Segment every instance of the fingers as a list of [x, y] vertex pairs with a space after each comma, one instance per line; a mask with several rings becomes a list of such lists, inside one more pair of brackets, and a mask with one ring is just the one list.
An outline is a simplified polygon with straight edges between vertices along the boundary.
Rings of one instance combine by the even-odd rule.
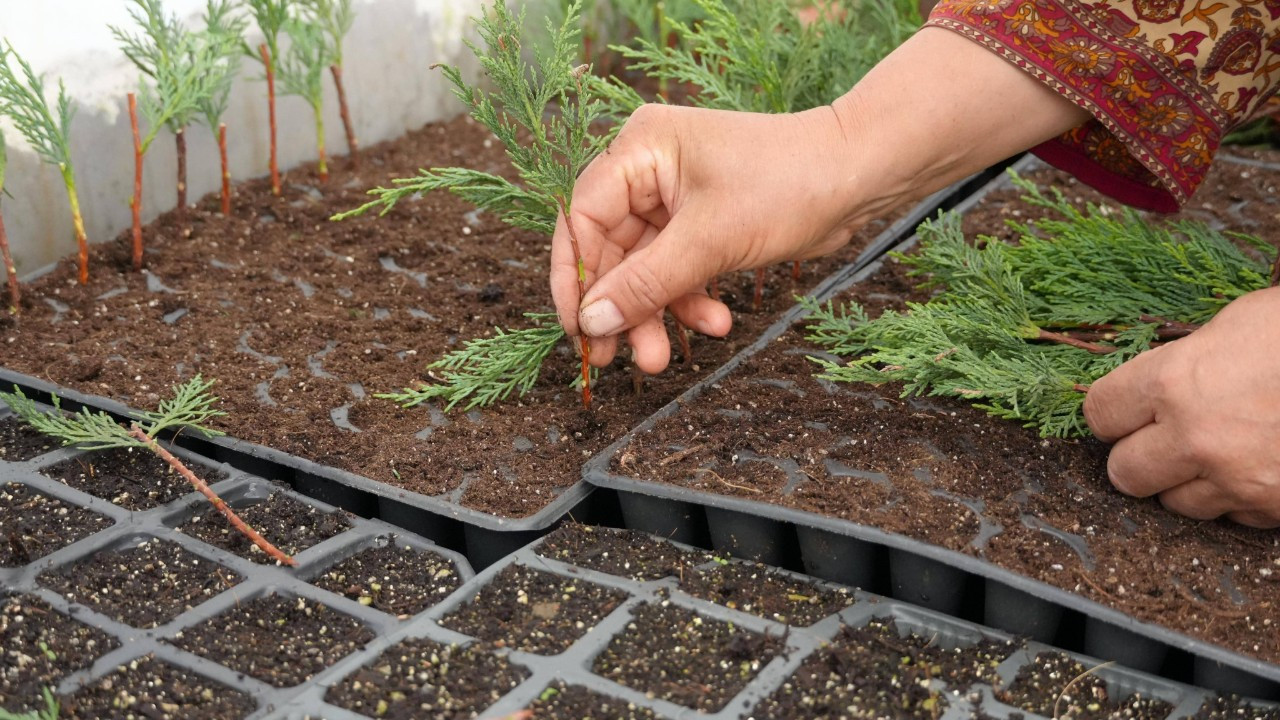
[[732, 314], [727, 305], [720, 301], [711, 299], [702, 288], [695, 292], [689, 293], [673, 300], [668, 307], [677, 320], [693, 331], [709, 336], [722, 337], [728, 334], [732, 325]]
[[1242, 525], [1262, 529], [1269, 529], [1280, 527], [1280, 517], [1264, 512], [1263, 511], [1243, 511], [1231, 512], [1226, 516], [1232, 521]]
[[1231, 500], [1216, 484], [1206, 479], [1195, 479], [1167, 490], [1160, 494], [1160, 501], [1165, 507], [1174, 512], [1197, 520], [1209, 520], [1217, 518], [1233, 509]]
[[632, 347], [632, 362], [645, 374], [656, 374], [665, 370], [670, 360], [670, 342], [662, 314], [657, 314], [629, 330], [628, 339]]
[[1188, 452], [1182, 438], [1168, 424], [1152, 423], [1117, 441], [1108, 456], [1108, 475], [1113, 485], [1123, 493], [1138, 497], [1148, 497], [1199, 477], [1202, 469]]
[[1155, 421], [1155, 412], [1153, 401], [1157, 396], [1154, 385], [1156, 369], [1163, 360], [1162, 348], [1140, 354], [1093, 383], [1089, 389], [1085, 399], [1083, 409], [1086, 421], [1094, 434], [1105, 442], [1114, 442]]

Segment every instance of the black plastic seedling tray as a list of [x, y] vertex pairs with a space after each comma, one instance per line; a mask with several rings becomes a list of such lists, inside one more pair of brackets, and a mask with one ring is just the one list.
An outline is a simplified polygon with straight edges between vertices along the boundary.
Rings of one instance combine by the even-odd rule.
[[[1057, 643], [1130, 666], [1194, 681], [1197, 686], [1259, 698], [1280, 699], [1280, 668], [1149, 623], [1057, 587], [1012, 572], [983, 559], [869, 526], [790, 508], [621, 475], [612, 468], [614, 460], [636, 436], [679, 411], [781, 335], [806, 313], [798, 305], [748, 348], [586, 464], [583, 474], [591, 484], [617, 492], [624, 526], [766, 563], [803, 570], [811, 575], [859, 587], [879, 588], [897, 598], [955, 616], [972, 618], [1016, 634]], [[874, 274], [883, 262], [851, 268], [817, 296], [821, 302]], [[963, 212], [974, 206], [989, 192], [1009, 185], [1001, 176], [957, 207]], [[1023, 521], [1071, 544], [1080, 540], [1026, 516]], [[997, 531], [983, 518], [977, 543]], [[1030, 157], [1013, 168], [1026, 173], [1039, 165]], [[950, 498], [967, 505], [982, 519], [982, 509], [966, 498]], [[916, 242], [912, 236], [894, 248], [905, 251]]]

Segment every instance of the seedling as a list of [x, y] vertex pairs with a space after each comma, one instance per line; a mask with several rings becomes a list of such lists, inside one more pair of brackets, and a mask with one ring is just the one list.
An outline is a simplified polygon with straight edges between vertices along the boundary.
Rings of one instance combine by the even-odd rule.
[[[577, 175], [606, 145], [607, 137], [591, 133], [592, 124], [605, 115], [605, 107], [593, 89], [598, 85], [584, 82], [587, 66], [574, 66], [578, 48], [580, 2], [572, 4], [558, 28], [548, 23], [550, 51], [534, 51], [535, 63], [531, 66], [523, 55], [520, 41], [524, 15], [513, 16], [503, 3], [494, 6], [491, 14], [476, 20], [486, 49], [468, 43], [495, 89], [490, 91], [468, 85], [457, 67], [443, 66], [443, 72], [454, 86], [454, 94], [470, 109], [471, 115], [501, 141], [523, 184], [488, 173], [462, 168], [434, 168], [370, 191], [375, 199], [354, 210], [333, 217], [341, 220], [379, 207], [384, 215], [402, 198], [434, 190], [446, 189], [516, 226], [552, 235], [558, 211], [564, 215], [579, 263], [579, 290], [585, 293], [585, 279], [569, 202]], [[469, 408], [507, 397], [513, 389], [523, 395], [536, 379], [542, 362], [564, 333], [557, 325], [543, 326], [538, 315], [531, 315], [538, 322], [531, 328], [501, 332], [490, 338], [472, 341], [432, 366], [447, 370], [442, 384], [404, 390], [389, 397], [410, 405], [431, 398], [444, 398], [451, 407], [467, 399]], [[590, 347], [584, 335], [579, 341], [582, 358], [581, 390], [584, 407], [590, 407]], [[529, 145], [522, 144], [521, 133], [528, 135]]]
[[312, 109], [315, 123], [316, 145], [318, 160], [317, 172], [321, 181], [327, 181], [328, 173], [325, 146], [323, 114], [323, 71], [335, 61], [336, 55], [325, 32], [319, 25], [299, 19], [291, 19], [284, 24], [291, 42], [289, 49], [277, 65], [277, 76], [281, 84], [283, 94], [297, 96], [305, 100]]
[[[68, 196], [74, 229], [78, 245], [79, 272], [78, 281], [83, 285], [88, 283], [88, 242], [80, 209], [69, 145], [69, 131], [73, 110], [64, 85], [60, 79], [55, 108], [51, 109], [46, 99], [43, 77], [36, 75], [29, 64], [21, 58], [6, 40], [0, 47], [0, 114], [7, 116], [43, 161], [58, 167]], [[11, 60], [18, 64], [21, 76], [13, 70]]]
[[343, 79], [343, 39], [350, 30], [354, 22], [354, 12], [352, 0], [303, 0], [303, 9], [309, 21], [320, 28], [325, 36], [331, 53], [331, 63], [329, 67], [337, 94], [340, 116], [343, 123], [348, 149], [348, 154], [353, 167], [358, 168], [358, 142], [350, 116]]
[[249, 56], [258, 60], [263, 64], [268, 90], [268, 99], [270, 142], [270, 172], [273, 194], [281, 195], [281, 187], [278, 164], [275, 82], [275, 66], [280, 56], [279, 45], [279, 37], [290, 16], [289, 9], [291, 0], [245, 0], [265, 41], [255, 50], [250, 50], [246, 44], [245, 49]]
[[[3, 222], [3, 218], [0, 214], [0, 249], [6, 273], [10, 303], [10, 313], [15, 315], [20, 312], [20, 290], [15, 266], [13, 262]], [[5, 175], [7, 167], [7, 152], [4, 137], [0, 132], [0, 196], [5, 192], [4, 187]]]
[[72, 445], [87, 450], [141, 447], [157, 455], [202, 494], [223, 514], [234, 527], [270, 556], [283, 564], [296, 565], [293, 559], [278, 549], [248, 525], [202, 480], [175, 456], [156, 441], [162, 432], [188, 428], [209, 437], [223, 434], [200, 424], [225, 414], [215, 409], [218, 398], [208, 392], [214, 383], [198, 376], [174, 388], [172, 399], [161, 401], [156, 412], [143, 412], [126, 428], [104, 412], [91, 412], [85, 407], [77, 413], [62, 413], [60, 397], [52, 397], [55, 413], [44, 413], [15, 386], [14, 393], [0, 393], [0, 398], [19, 418], [38, 431], [61, 441], [64, 446]]
[[227, 138], [226, 125], [220, 120], [226, 111], [233, 81], [239, 73], [241, 58], [242, 36], [247, 25], [244, 19], [233, 16], [232, 12], [234, 8], [230, 0], [209, 0], [204, 17], [207, 39], [221, 60], [214, 65], [214, 76], [210, 80], [210, 92], [201, 98], [197, 103], [201, 118], [214, 135], [219, 149], [221, 176], [221, 211], [223, 215], [230, 215], [230, 174], [227, 155]]
[[0, 720], [58, 720], [60, 713], [60, 705], [50, 688], [42, 688], [43, 708], [23, 713], [15, 713], [0, 707]]
[[1107, 213], [1091, 205], [1083, 212], [1065, 200], [1056, 188], [1048, 197], [1028, 181], [1012, 176], [1029, 204], [1052, 211], [1055, 217], [1030, 224], [1010, 223], [1022, 235], [1015, 245], [989, 236], [966, 243], [957, 213], [944, 215], [919, 227], [920, 253], [896, 256], [929, 286], [944, 289], [927, 303], [910, 303], [906, 312], [887, 312], [872, 321], [856, 303], [838, 307], [803, 300], [811, 312], [808, 337], [835, 354], [851, 358], [847, 363], [815, 358], [825, 379], [850, 382], [903, 382], [903, 396], [924, 394], [964, 398], [997, 417], [1018, 420], [1047, 437], [1087, 436], [1081, 405], [1090, 384], [1140, 352], [1190, 334], [1232, 300], [1267, 285], [1276, 249], [1252, 237], [1217, 232], [1197, 222], [1154, 223], [1129, 210]]

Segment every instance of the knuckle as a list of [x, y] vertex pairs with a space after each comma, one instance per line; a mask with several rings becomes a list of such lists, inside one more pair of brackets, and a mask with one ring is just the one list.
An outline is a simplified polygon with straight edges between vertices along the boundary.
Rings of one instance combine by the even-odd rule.
[[665, 290], [663, 281], [652, 268], [643, 264], [636, 264], [625, 277], [622, 290], [625, 294], [625, 304], [630, 307], [622, 308], [623, 313], [631, 319], [649, 314], [662, 308], [665, 304]]

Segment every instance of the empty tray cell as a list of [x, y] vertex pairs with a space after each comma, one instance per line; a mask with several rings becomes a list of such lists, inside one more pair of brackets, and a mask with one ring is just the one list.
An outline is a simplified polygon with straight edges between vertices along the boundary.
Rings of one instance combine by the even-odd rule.
[[[352, 525], [341, 512], [327, 512], [280, 492], [274, 492], [265, 499], [250, 501], [233, 501], [229, 503], [242, 520], [282, 551], [292, 556], [322, 541], [346, 531]], [[178, 530], [203, 541], [262, 564], [270, 564], [276, 562], [230, 524], [220, 512], [211, 506], [205, 506], [203, 510], [180, 526]]]
[[694, 612], [664, 601], [657, 604], [648, 603], [637, 607], [632, 622], [595, 659], [592, 670], [598, 675], [654, 697], [707, 712], [719, 711], [752, 680], [761, 668], [781, 652], [783, 647], [781, 639], [748, 631], [727, 622], [705, 618]]
[[1208, 698], [1193, 716], [1194, 720], [1280, 720], [1280, 708], [1269, 706], [1255, 706], [1237, 697], [1224, 697], [1220, 696]]
[[546, 688], [528, 708], [536, 720], [583, 720], [587, 719], [630, 720], [659, 720], [659, 716], [650, 709], [638, 706], [624, 700], [599, 693], [580, 686], [565, 686], [559, 682]]
[[709, 554], [680, 548], [670, 543], [635, 530], [622, 530], [567, 523], [548, 535], [536, 549], [537, 554], [588, 569], [641, 581], [649, 581], [669, 577], [679, 577], [695, 566], [711, 560]]
[[35, 430], [15, 417], [0, 418], [0, 460], [11, 462], [23, 462], [48, 452], [60, 446], [59, 442]]
[[[80, 455], [42, 470], [42, 474], [89, 494], [106, 499], [129, 510], [140, 511], [167, 504], [193, 491], [192, 486], [161, 459], [147, 451], [133, 448], [121, 448]], [[226, 478], [224, 473], [201, 467], [189, 467], [196, 475], [210, 485]]]
[[394, 720], [424, 718], [436, 720], [460, 720], [474, 718], [529, 676], [528, 670], [510, 665], [506, 658], [488, 653], [474, 647], [448, 646], [426, 639], [407, 639], [388, 649], [376, 659], [330, 687], [325, 696], [327, 703], [369, 716]]
[[406, 545], [396, 545], [393, 541], [384, 546], [366, 549], [336, 565], [312, 580], [312, 584], [387, 613], [403, 618], [416, 614], [437, 603], [462, 585], [459, 573], [451, 561], [438, 555]]
[[244, 717], [255, 710], [256, 704], [248, 695], [187, 670], [150, 657], [132, 661], [62, 700], [62, 717], [86, 720], [100, 718], [119, 718], [129, 720], [233, 720]]
[[243, 579], [239, 575], [170, 541], [147, 538], [130, 545], [98, 552], [76, 562], [42, 574], [38, 583], [60, 594], [72, 602], [87, 606], [112, 618], [135, 627], [150, 628], [165, 624], [184, 612], [233, 587]]
[[189, 652], [203, 656], [276, 687], [286, 687], [300, 684], [372, 640], [375, 634], [357, 620], [319, 603], [299, 597], [272, 595], [240, 603], [222, 614], [200, 623], [177, 634], [169, 642]]
[[507, 648], [543, 654], [559, 654], [584, 635], [626, 599], [626, 593], [584, 581], [518, 565], [510, 565], [497, 573], [472, 601], [460, 607], [440, 621], [441, 626], [491, 642], [500, 642]]
[[737, 610], [791, 625], [809, 626], [853, 604], [855, 598], [850, 590], [843, 588], [825, 588], [792, 577], [760, 565], [747, 563], [728, 563], [709, 568], [699, 568], [685, 573], [680, 582], [680, 588], [689, 594]]
[[1094, 674], [1095, 668], [1090, 668], [1061, 653], [1041, 653], [1021, 669], [1008, 688], [998, 693], [998, 698], [1007, 704], [1050, 717], [1077, 720], [1112, 718], [1149, 718], [1153, 720], [1166, 718], [1174, 708], [1168, 703], [1154, 698], [1133, 694], [1118, 700], [1111, 699], [1105, 680]]
[[42, 600], [30, 595], [0, 596], [0, 707], [13, 712], [21, 712], [43, 706], [42, 689], [55, 686], [69, 673], [89, 667], [100, 656], [118, 647], [119, 643], [103, 632], [57, 612]]
[[24, 565], [112, 525], [111, 520], [89, 510], [37, 491], [31, 487], [20, 483], [7, 483], [0, 486], [0, 526], [3, 530], [0, 540], [0, 567], [15, 567]]

